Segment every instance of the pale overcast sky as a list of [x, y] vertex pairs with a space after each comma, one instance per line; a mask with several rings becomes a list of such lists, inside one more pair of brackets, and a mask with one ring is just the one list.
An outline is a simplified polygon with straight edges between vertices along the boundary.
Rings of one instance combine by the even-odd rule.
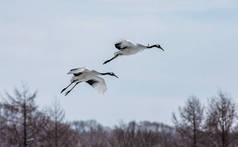
[[[0, 84], [0, 93], [7, 91], [11, 92], [14, 87], [21, 87], [22, 83], [28, 85], [30, 89], [38, 91], [37, 103], [43, 107], [52, 103], [57, 96], [66, 112], [67, 120], [81, 120], [96, 119], [102, 124], [111, 126], [122, 120], [127, 122], [131, 120], [146, 120], [162, 122], [171, 124], [171, 113], [177, 111], [178, 106], [183, 105], [186, 99], [191, 95], [196, 95], [204, 102], [208, 97], [216, 95], [220, 89], [228, 93], [238, 102], [238, 65], [238, 51], [237, 47], [238, 37], [238, 0], [171, 0], [165, 1], [157, 0], [56, 0], [26, 1], [28, 0], [0, 0], [0, 65], [1, 69]], [[114, 72], [121, 78], [105, 77], [108, 89], [104, 95], [99, 94], [87, 84], [80, 84], [66, 97], [59, 93], [69, 82], [70, 76], [66, 75], [69, 69], [83, 66], [103, 72], [110, 71]], [[116, 50], [113, 44], [119, 39], [126, 39], [145, 44], [154, 44], [158, 43], [167, 51], [163, 52], [157, 49], [147, 50], [134, 56], [121, 57], [105, 65], [101, 64], [107, 59], [111, 57]]]

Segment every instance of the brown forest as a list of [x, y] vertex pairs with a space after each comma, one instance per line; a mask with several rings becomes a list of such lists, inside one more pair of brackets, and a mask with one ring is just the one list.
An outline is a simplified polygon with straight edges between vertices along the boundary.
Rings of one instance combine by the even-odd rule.
[[196, 96], [192, 96], [188, 98], [183, 107], [178, 107], [178, 113], [171, 114], [172, 121], [174, 125], [170, 126], [162, 123], [145, 121], [138, 122], [132, 121], [128, 123], [121, 123], [112, 128], [103, 126], [94, 120], [84, 121], [66, 121], [64, 111], [60, 104], [56, 102], [49, 108], [43, 110], [39, 108], [35, 101], [37, 97], [37, 93], [24, 90], [15, 89], [13, 94], [6, 93], [4, 96], [1, 96], [0, 107], [0, 147], [238, 147], [238, 134], [237, 111], [236, 103], [228, 96], [221, 92], [220, 92], [215, 96], [207, 99], [207, 104], [204, 106]]

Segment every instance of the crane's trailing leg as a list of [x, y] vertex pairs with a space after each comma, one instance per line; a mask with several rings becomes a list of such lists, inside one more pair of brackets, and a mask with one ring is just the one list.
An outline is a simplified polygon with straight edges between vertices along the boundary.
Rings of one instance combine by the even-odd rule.
[[73, 81], [66, 87], [61, 90], [61, 94], [63, 92], [70, 86], [78, 80], [75, 80]]
[[121, 54], [116, 54], [115, 56], [110, 59], [105, 61], [103, 64], [105, 64], [111, 61], [119, 56]]
[[67, 88], [73, 84], [73, 83], [72, 81], [69, 85], [61, 90], [61, 93], [65, 91]]
[[70, 90], [65, 93], [65, 96], [69, 94], [67, 93], [70, 93], [76, 86], [76, 85], [80, 83], [81, 82], [79, 82], [75, 83], [75, 84]]

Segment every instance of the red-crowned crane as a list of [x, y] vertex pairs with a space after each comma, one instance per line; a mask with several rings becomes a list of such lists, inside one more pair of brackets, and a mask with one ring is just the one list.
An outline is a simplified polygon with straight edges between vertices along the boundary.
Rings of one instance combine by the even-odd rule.
[[113, 76], [118, 78], [119, 77], [112, 72], [101, 73], [94, 70], [90, 70], [84, 67], [80, 68], [75, 68], [70, 70], [67, 74], [73, 74], [73, 76], [71, 80], [71, 83], [66, 87], [62, 89], [61, 93], [63, 92], [69, 87], [73, 84], [75, 85], [69, 90], [65, 93], [65, 97], [69, 92], [71, 92], [74, 87], [81, 82], [85, 82], [87, 83], [97, 90], [98, 92], [103, 93], [105, 92], [107, 88], [104, 79], [98, 76], [104, 75], [108, 75]]
[[119, 56], [130, 55], [135, 54], [146, 49], [154, 48], [155, 47], [161, 49], [163, 52], [164, 50], [159, 44], [153, 45], [149, 46], [151, 45], [146, 46], [138, 43], [133, 43], [132, 41], [126, 40], [122, 40], [120, 41], [116, 43], [115, 42], [115, 46], [119, 51], [114, 53], [114, 57], [113, 57], [110, 59], [105, 61], [103, 64], [105, 64], [111, 61]]

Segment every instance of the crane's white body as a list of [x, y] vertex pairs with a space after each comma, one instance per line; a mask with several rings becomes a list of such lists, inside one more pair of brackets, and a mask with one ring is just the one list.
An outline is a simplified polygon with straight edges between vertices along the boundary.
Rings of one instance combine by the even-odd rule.
[[94, 70], [88, 70], [87, 68], [83, 67], [82, 68], [78, 68], [72, 69], [66, 74], [73, 74], [73, 76], [71, 80], [71, 82], [75, 81], [76, 80], [80, 82], [85, 82], [96, 76], [100, 75], [100, 73]]
[[142, 51], [147, 48], [147, 47], [141, 44], [132, 42], [132, 41], [127, 40], [123, 40], [118, 42], [115, 44], [120, 44], [117, 49], [119, 49], [119, 51], [115, 53], [114, 54], [114, 55], [118, 54], [123, 55], [132, 55]]
[[73, 77], [71, 78], [71, 82], [81, 82], [94, 81], [94, 83], [90, 84], [93, 88], [94, 88], [100, 93], [104, 93], [107, 89], [107, 87], [104, 79], [100, 77], [99, 78], [100, 73], [94, 70], [88, 70], [87, 68], [83, 67], [81, 68], [76, 68], [71, 70], [66, 74], [73, 74]]

